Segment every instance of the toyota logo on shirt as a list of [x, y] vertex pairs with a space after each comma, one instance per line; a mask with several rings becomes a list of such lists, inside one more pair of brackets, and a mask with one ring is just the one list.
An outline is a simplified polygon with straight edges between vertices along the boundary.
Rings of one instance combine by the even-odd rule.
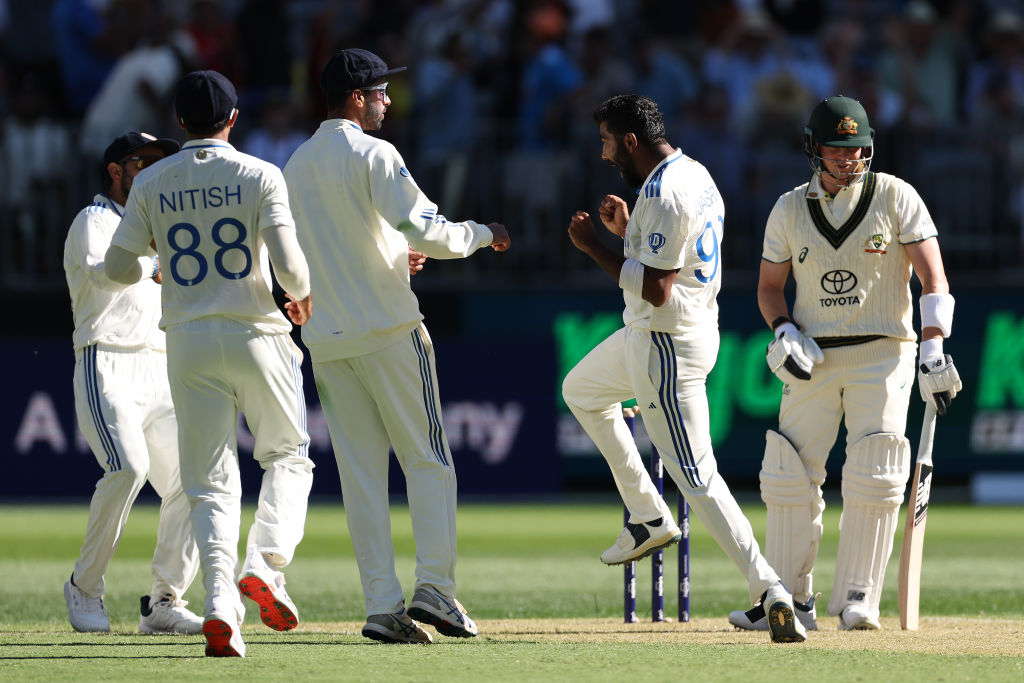
[[827, 293], [833, 295], [840, 295], [849, 292], [855, 288], [857, 284], [857, 278], [852, 272], [845, 270], [832, 270], [824, 274], [821, 278], [821, 285], [823, 290]]

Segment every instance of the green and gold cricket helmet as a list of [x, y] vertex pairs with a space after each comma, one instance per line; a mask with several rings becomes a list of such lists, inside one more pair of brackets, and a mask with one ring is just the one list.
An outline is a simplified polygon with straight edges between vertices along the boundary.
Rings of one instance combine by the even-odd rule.
[[815, 173], [821, 173], [823, 160], [820, 155], [820, 146], [841, 147], [862, 147], [863, 151], [860, 159], [862, 163], [854, 175], [861, 176], [869, 170], [873, 152], [873, 139], [875, 131], [871, 128], [865, 109], [857, 100], [841, 95], [826, 98], [817, 104], [811, 113], [809, 121], [804, 130], [804, 150]]

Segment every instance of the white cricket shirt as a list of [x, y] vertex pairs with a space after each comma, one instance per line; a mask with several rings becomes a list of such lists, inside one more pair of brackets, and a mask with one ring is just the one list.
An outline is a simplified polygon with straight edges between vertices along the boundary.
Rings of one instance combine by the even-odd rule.
[[646, 266], [666, 270], [678, 269], [669, 299], [664, 305], [657, 307], [624, 290], [625, 308], [623, 318], [625, 324], [654, 331], [677, 333], [694, 332], [706, 327], [717, 328], [718, 315], [717, 296], [721, 286], [721, 245], [724, 227], [724, 202], [706, 168], [677, 149], [654, 169], [641, 187], [627, 225], [624, 241], [624, 256], [638, 260]]
[[[136, 178], [126, 206], [125, 215], [111, 243], [135, 254], [144, 251], [152, 238], [156, 240], [162, 271], [163, 329], [208, 316], [220, 316], [246, 324], [261, 333], [289, 333], [291, 325], [273, 299], [267, 253], [261, 231], [276, 227], [283, 236], [294, 229], [283, 177], [276, 166], [237, 151], [224, 140], [204, 139], [185, 142], [181, 151], [142, 171]], [[308, 295], [304, 262], [293, 273], [278, 269], [277, 276], [286, 290], [301, 299]]]
[[903, 245], [937, 236], [935, 225], [917, 191], [905, 181], [886, 173], [870, 173], [857, 183], [841, 190], [830, 203], [816, 175], [812, 180], [780, 196], [767, 220], [762, 258], [773, 263], [791, 262], [792, 274], [798, 284], [792, 314], [806, 336], [816, 337], [856, 337], [866, 335], [882, 335], [909, 341], [917, 340], [912, 324], [913, 308], [909, 284], [913, 266]]
[[123, 207], [102, 194], [96, 194], [92, 204], [80, 211], [73, 221], [65, 241], [63, 263], [70, 294], [75, 328], [73, 338], [75, 352], [93, 343], [128, 350], [153, 349], [162, 351], [166, 348], [164, 334], [159, 328], [161, 288], [149, 277], [153, 269], [152, 257], [155, 253], [147, 246], [144, 251], [151, 255], [141, 258], [143, 280], [127, 286], [110, 280], [104, 273], [104, 256], [124, 212]]
[[438, 213], [438, 207], [422, 193], [410, 175], [399, 152], [388, 142], [365, 133], [356, 123], [341, 118], [323, 121], [315, 134], [294, 152], [284, 170], [300, 244], [308, 259], [315, 302], [312, 318], [302, 329], [302, 338], [315, 361], [328, 361], [360, 355], [379, 349], [405, 337], [423, 318], [410, 285], [408, 246], [437, 259], [466, 257], [492, 241], [490, 229], [473, 221], [451, 222]]

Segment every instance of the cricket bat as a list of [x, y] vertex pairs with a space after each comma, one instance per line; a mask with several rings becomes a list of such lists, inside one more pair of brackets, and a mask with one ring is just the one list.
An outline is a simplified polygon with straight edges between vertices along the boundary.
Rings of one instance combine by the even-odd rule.
[[930, 402], [926, 405], [913, 480], [907, 506], [907, 513], [900, 559], [898, 582], [898, 593], [900, 622], [902, 630], [917, 630], [919, 625], [919, 602], [924, 539], [932, 478], [932, 453], [936, 414], [935, 406]]

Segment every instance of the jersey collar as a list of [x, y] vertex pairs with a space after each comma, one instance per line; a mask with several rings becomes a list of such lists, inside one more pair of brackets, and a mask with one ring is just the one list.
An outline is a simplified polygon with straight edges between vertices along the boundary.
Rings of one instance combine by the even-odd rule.
[[364, 132], [362, 128], [355, 122], [351, 120], [343, 118], [335, 118], [324, 120], [321, 125], [321, 128], [338, 130], [341, 129], [351, 129], [360, 132]]
[[819, 174], [815, 173], [808, 185], [805, 195], [806, 198], [817, 199], [821, 198], [832, 199], [840, 193], [844, 191], [855, 191], [861, 188], [865, 180], [866, 173], [861, 176], [858, 180], [851, 185], [841, 188], [837, 195], [832, 195], [823, 188]]
[[235, 148], [229, 143], [225, 141], [217, 139], [195, 139], [188, 141], [182, 145], [182, 150], [189, 149], [212, 148], [220, 148], [234, 150]]
[[105, 201], [119, 218], [123, 218], [124, 211], [124, 207], [113, 200], [105, 194], [101, 193], [99, 196]]

